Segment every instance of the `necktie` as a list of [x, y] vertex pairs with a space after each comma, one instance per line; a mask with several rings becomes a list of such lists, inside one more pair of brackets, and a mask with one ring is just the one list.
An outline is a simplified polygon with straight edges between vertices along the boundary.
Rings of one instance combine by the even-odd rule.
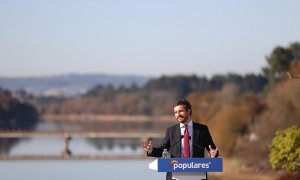
[[190, 156], [190, 147], [189, 138], [189, 134], [187, 125], [185, 125], [184, 138], [184, 158], [189, 158]]

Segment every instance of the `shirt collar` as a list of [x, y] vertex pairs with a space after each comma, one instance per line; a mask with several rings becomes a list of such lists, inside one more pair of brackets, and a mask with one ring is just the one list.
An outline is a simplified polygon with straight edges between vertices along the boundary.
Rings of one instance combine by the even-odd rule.
[[[190, 121], [187, 125], [189, 126], [187, 127], [193, 127], [193, 121], [191, 119]], [[180, 123], [180, 127], [183, 128], [186, 126], [182, 123]]]

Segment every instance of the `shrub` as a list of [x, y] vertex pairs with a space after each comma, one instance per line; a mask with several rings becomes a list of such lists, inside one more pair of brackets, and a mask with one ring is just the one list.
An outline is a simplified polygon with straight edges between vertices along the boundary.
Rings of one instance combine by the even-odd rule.
[[269, 161], [272, 166], [273, 169], [277, 169], [281, 168], [287, 171], [288, 172], [300, 172], [300, 127], [299, 125], [295, 125], [291, 127], [280, 131], [277, 131], [275, 136], [272, 141], [270, 148], [271, 148], [271, 151], [269, 155]]

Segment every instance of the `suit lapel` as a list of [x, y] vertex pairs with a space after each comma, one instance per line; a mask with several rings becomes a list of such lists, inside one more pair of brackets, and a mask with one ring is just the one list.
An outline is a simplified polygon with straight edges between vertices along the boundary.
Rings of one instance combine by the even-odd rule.
[[181, 133], [180, 126], [179, 123], [176, 127], [175, 125], [174, 134], [175, 142], [179, 142], [176, 144], [176, 152], [177, 150], [176, 154], [178, 154], [178, 157], [181, 157]]
[[192, 144], [193, 148], [192, 147], [193, 151], [193, 158], [196, 153], [195, 150], [197, 149], [196, 145], [198, 141], [199, 143], [200, 131], [197, 127], [195, 123], [193, 121], [193, 135], [192, 142], [193, 140]]

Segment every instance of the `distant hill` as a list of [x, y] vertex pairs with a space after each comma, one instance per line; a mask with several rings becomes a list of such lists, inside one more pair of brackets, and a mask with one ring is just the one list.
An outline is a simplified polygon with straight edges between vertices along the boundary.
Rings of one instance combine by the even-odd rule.
[[128, 87], [134, 83], [139, 87], [143, 86], [151, 77], [138, 76], [132, 75], [118, 75], [96, 74], [65, 74], [67, 75], [62, 75], [39, 77], [32, 77], [16, 78], [0, 77], [0, 86], [11, 91], [24, 90], [35, 95], [59, 95], [71, 96], [78, 95], [84, 93], [91, 88], [99, 84], [106, 85], [110, 84], [117, 87], [122, 85]]

